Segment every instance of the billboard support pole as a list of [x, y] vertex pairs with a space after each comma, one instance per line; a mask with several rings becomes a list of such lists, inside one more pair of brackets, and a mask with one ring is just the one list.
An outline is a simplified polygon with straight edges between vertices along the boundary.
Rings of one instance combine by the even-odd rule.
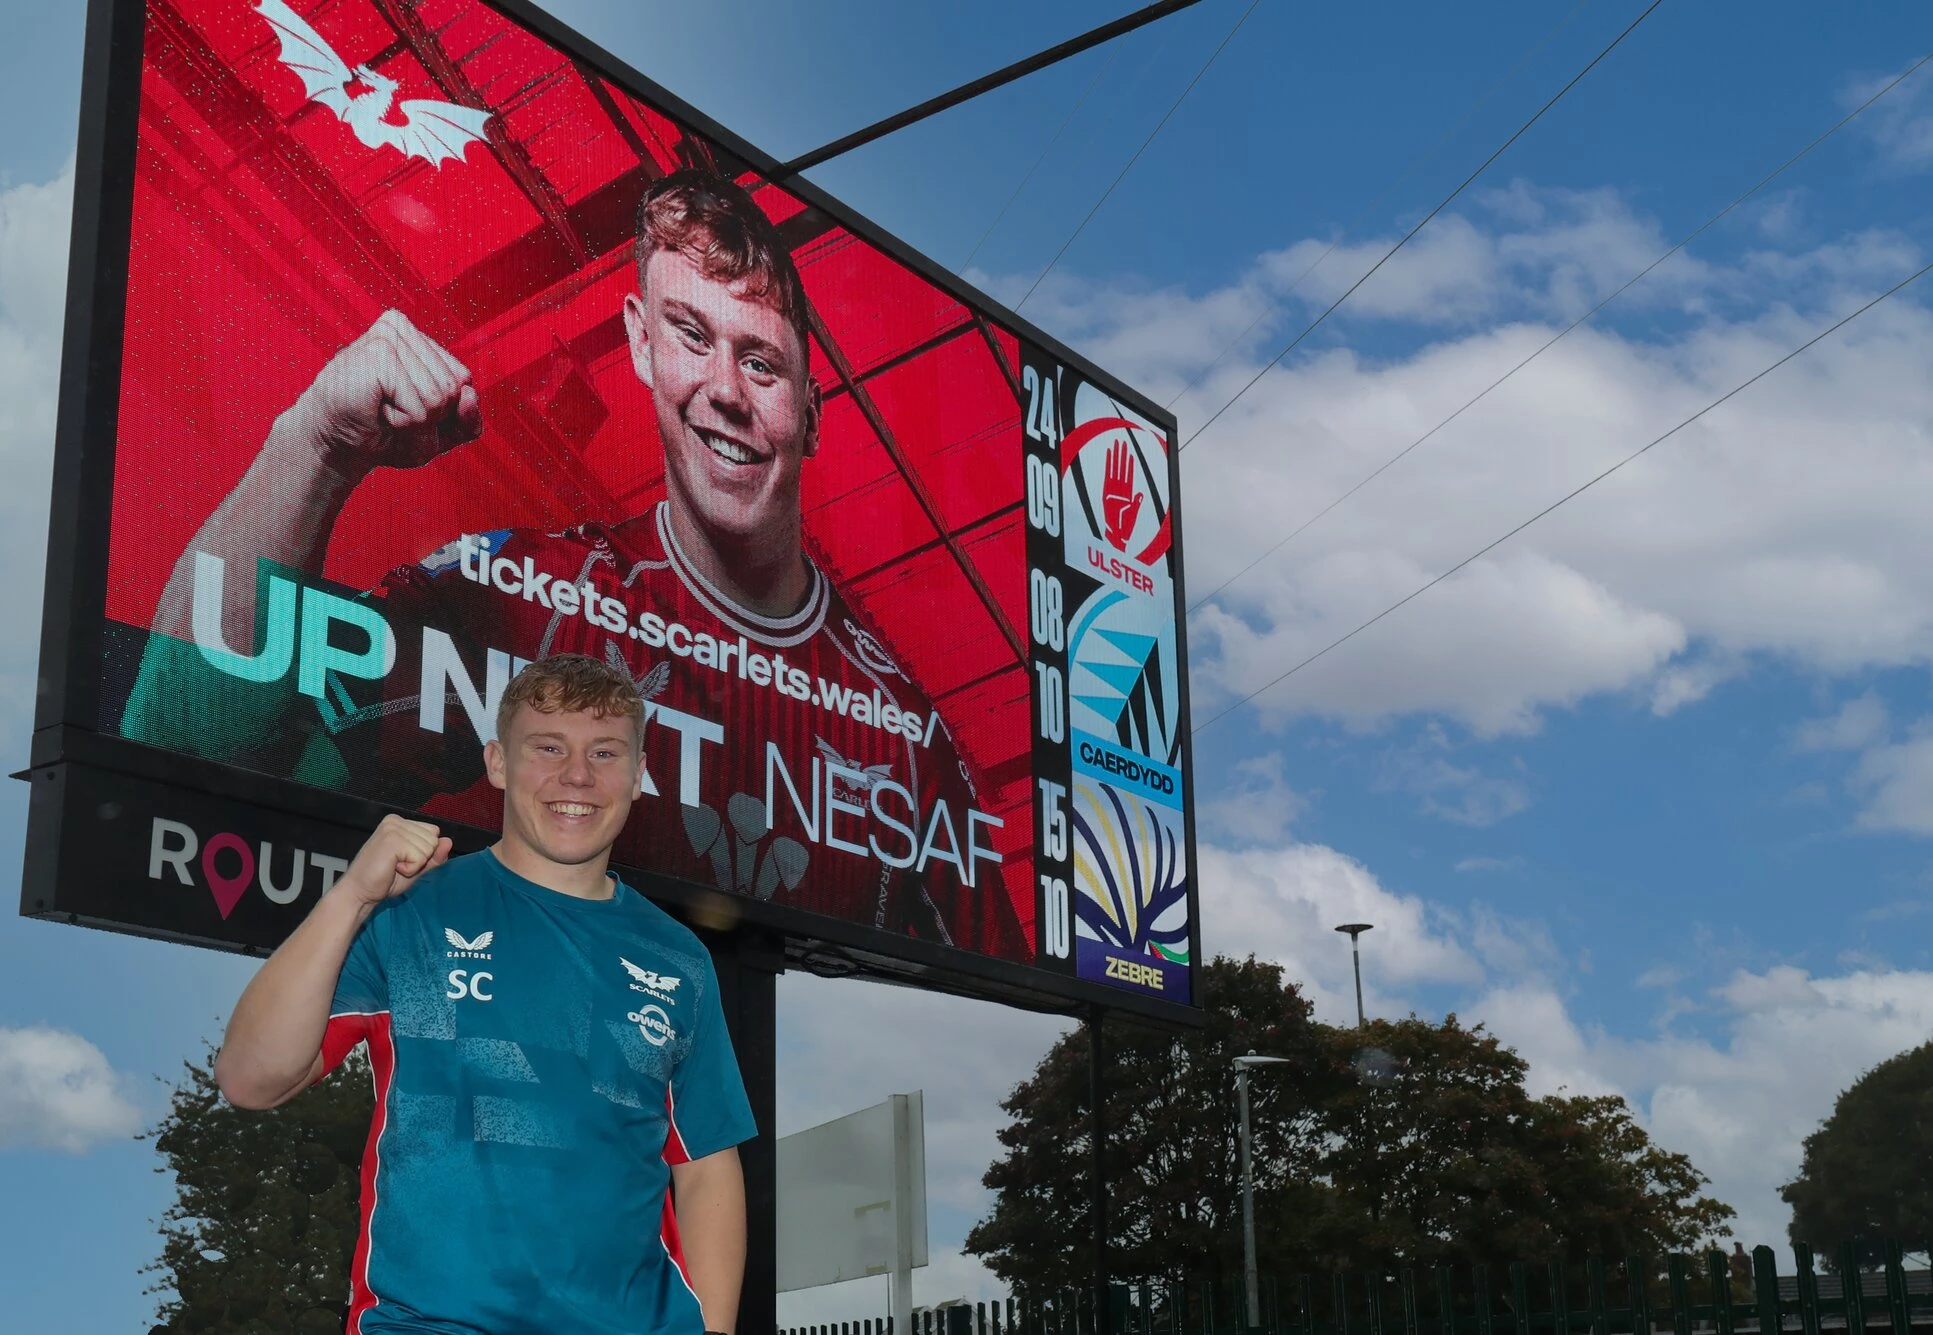
[[1090, 1089], [1090, 1207], [1093, 1225], [1094, 1268], [1092, 1296], [1093, 1309], [1092, 1335], [1107, 1335], [1109, 1327], [1109, 1290], [1107, 1274], [1108, 1199], [1104, 1152], [1106, 1140], [1103, 1010], [1096, 1006], [1090, 1010], [1086, 1023], [1089, 1041]]
[[767, 179], [777, 183], [995, 89], [1196, 4], [1200, 0], [1159, 0], [1127, 15], [872, 124], [780, 165]]
[[913, 1212], [914, 1171], [912, 1161], [912, 1097], [907, 1095], [891, 1095], [893, 1118], [893, 1174], [894, 1262], [890, 1280], [891, 1287], [889, 1313], [897, 1332], [912, 1332], [912, 1270], [916, 1259]]
[[776, 978], [783, 969], [783, 943], [779, 938], [752, 928], [741, 927], [724, 934], [699, 933], [712, 954], [729, 1032], [759, 1134], [739, 1147], [745, 1182], [747, 1221], [747, 1254], [736, 1329], [748, 1333], [776, 1331], [777, 1262], [776, 1049]]

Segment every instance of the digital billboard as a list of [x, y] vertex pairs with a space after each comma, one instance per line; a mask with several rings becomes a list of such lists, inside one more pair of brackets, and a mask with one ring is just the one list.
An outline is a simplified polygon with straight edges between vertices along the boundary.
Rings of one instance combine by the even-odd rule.
[[263, 949], [296, 923], [376, 811], [414, 811], [482, 844], [501, 814], [480, 762], [502, 688], [522, 663], [556, 652], [588, 653], [625, 669], [646, 699], [645, 780], [614, 860], [641, 889], [963, 989], [1161, 1011], [1190, 1004], [1197, 943], [1173, 418], [855, 215], [528, 5], [477, 0], [97, 0], [90, 46], [25, 910], [197, 941]]

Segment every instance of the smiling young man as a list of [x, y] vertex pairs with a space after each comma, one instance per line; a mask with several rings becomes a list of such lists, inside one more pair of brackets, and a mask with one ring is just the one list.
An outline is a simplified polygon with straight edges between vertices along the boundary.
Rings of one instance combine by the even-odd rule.
[[225, 1097], [241, 1107], [270, 1108], [297, 1096], [361, 1042], [368, 1042], [379, 1098], [363, 1161], [362, 1227], [353, 1265], [349, 1335], [396, 1331], [693, 1335], [734, 1330], [746, 1246], [745, 1196], [736, 1145], [755, 1134], [707, 952], [695, 937], [609, 872], [610, 851], [637, 792], [642, 704], [626, 674], [584, 656], [561, 655], [524, 668], [502, 695], [497, 738], [487, 745], [488, 781], [502, 793], [502, 839], [489, 850], [456, 859], [434, 825], [387, 816], [336, 884], [251, 981], [234, 1011], [215, 1071]]
[[374, 683], [338, 675], [311, 707], [288, 683], [212, 676], [204, 659], [257, 643], [257, 561], [318, 577], [332, 531], [352, 492], [378, 468], [420, 466], [486, 430], [469, 368], [395, 311], [331, 360], [273, 427], [256, 461], [184, 551], [163, 595], [123, 727], [128, 736], [415, 806], [437, 794], [447, 815], [482, 822], [494, 811], [474, 735], [447, 717], [463, 699], [452, 672], [482, 684], [487, 649], [526, 660], [572, 650], [624, 668], [646, 698], [644, 801], [618, 849], [619, 861], [899, 933], [1015, 959], [1030, 957], [997, 851], [1026, 839], [981, 811], [976, 784], [934, 706], [805, 550], [801, 493], [803, 470], [820, 447], [821, 395], [811, 373], [806, 290], [776, 229], [744, 188], [715, 174], [684, 170], [651, 183], [639, 204], [636, 290], [621, 302], [630, 364], [651, 398], [664, 467], [664, 501], [621, 523], [587, 522], [555, 532], [521, 527], [457, 536], [419, 563], [391, 572], [372, 601], [396, 636], [395, 664]]

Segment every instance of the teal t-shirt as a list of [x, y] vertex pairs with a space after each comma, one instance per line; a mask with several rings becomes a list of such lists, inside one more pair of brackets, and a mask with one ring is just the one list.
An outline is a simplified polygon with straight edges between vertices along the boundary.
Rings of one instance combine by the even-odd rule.
[[363, 1165], [362, 1229], [352, 1271], [351, 1335], [403, 1332], [700, 1335], [704, 1320], [684, 1270], [669, 1193], [670, 1165], [732, 1147], [757, 1133], [725, 1025], [711, 958], [695, 936], [621, 881], [609, 901], [587, 901], [549, 890], [512, 873], [488, 851], [454, 859], [372, 913], [355, 938], [337, 983], [323, 1055], [331, 1067], [363, 1039], [368, 1040], [378, 1100]]

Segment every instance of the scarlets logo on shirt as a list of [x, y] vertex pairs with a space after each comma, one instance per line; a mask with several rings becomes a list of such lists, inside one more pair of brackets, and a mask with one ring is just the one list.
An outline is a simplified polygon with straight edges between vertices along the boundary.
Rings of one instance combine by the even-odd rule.
[[632, 990], [643, 992], [669, 1004], [674, 1001], [673, 995], [683, 980], [677, 977], [662, 975], [654, 971], [645, 969], [620, 956], [620, 963], [634, 981], [628, 985]]

